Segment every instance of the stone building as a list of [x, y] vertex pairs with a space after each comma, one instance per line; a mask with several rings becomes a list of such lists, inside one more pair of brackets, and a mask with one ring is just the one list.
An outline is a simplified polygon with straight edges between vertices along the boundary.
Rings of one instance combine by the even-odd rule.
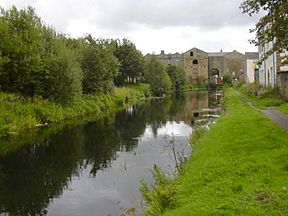
[[185, 72], [187, 82], [194, 84], [201, 83], [206, 83], [209, 79], [212, 73], [216, 71], [219, 76], [223, 76], [228, 73], [238, 80], [244, 80], [244, 66], [245, 56], [242, 54], [234, 50], [233, 52], [224, 52], [208, 53], [195, 47], [182, 54], [178, 53], [172, 54], [165, 54], [163, 49], [160, 54], [154, 55], [159, 59], [166, 64], [170, 64], [177, 65], [183, 68]]
[[235, 79], [243, 81], [244, 79], [244, 67], [245, 55], [234, 50], [233, 52], [228, 53], [225, 55], [224, 56], [224, 73], [222, 74], [220, 74], [220, 76], [224, 76], [226, 74], [232, 74]]
[[192, 48], [184, 53], [183, 55], [184, 69], [187, 81], [193, 84], [202, 83], [204, 83], [208, 81], [208, 54], [205, 52], [197, 48]]
[[183, 60], [183, 55], [177, 52], [173, 54], [170, 53], [166, 54], [165, 53], [163, 49], [160, 54], [156, 55], [155, 56], [160, 60], [166, 64], [171, 65], [177, 65], [181, 67], [181, 68], [185, 67], [182, 65], [184, 65]]

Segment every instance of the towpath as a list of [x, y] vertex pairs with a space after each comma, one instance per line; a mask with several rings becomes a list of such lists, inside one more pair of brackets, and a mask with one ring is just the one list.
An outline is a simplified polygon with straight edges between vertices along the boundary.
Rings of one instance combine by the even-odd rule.
[[255, 109], [260, 111], [268, 117], [272, 119], [275, 122], [282, 128], [286, 131], [288, 132], [288, 115], [286, 115], [283, 113], [277, 110], [276, 110], [272, 107], [270, 107], [265, 110], [260, 109], [256, 107], [246, 98], [243, 99], [248, 103], [248, 105]]

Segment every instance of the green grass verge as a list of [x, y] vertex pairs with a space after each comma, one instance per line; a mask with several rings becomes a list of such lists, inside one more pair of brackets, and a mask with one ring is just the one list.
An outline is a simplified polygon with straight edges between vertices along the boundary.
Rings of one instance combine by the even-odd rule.
[[246, 104], [237, 94], [235, 90], [228, 89], [225, 96], [228, 109], [228, 113], [212, 126], [210, 131], [203, 136], [196, 145], [192, 156], [182, 174], [176, 178], [173, 182], [176, 186], [175, 205], [175, 209], [166, 209], [163, 215], [167, 216], [208, 215], [288, 215], [288, 134], [260, 112], [253, 109]]
[[[261, 109], [265, 109], [268, 107], [279, 107], [284, 105], [287, 104], [277, 93], [272, 87], [268, 87], [268, 88], [255, 84], [243, 84], [237, 87], [237, 89], [243, 94], [257, 107]], [[258, 96], [254, 94], [259, 94]]]
[[284, 103], [286, 104], [283, 104], [279, 107], [277, 107], [277, 111], [278, 110], [286, 114], [288, 114], [288, 103]]
[[95, 115], [105, 115], [106, 113], [116, 109], [122, 108], [130, 104], [132, 104], [144, 98], [147, 91], [149, 91], [149, 85], [142, 84], [138, 86], [136, 85], [132, 88], [128, 87], [116, 88], [113, 94], [109, 95], [93, 95], [83, 96], [75, 99], [72, 103], [67, 106], [63, 106], [59, 104], [46, 100], [40, 99], [35, 99], [32, 101], [26, 101], [17, 95], [1, 93], [0, 96], [0, 137], [8, 136], [16, 134], [24, 130], [32, 128], [39, 124], [52, 123], [59, 122], [64, 120], [73, 118], [91, 113], [95, 113]]

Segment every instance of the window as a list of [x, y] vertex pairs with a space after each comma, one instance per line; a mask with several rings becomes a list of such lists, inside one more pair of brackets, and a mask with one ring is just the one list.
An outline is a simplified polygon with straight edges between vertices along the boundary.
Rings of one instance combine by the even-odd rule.
[[194, 56], [194, 54], [192, 50], [190, 53], [190, 56]]
[[192, 64], [195, 65], [197, 65], [198, 64], [198, 60], [193, 60]]

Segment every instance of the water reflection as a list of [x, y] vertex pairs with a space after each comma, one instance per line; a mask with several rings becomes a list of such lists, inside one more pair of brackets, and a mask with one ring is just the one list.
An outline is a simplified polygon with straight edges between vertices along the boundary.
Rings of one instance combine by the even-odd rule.
[[152, 182], [149, 170], [155, 162], [165, 168], [173, 164], [164, 148], [168, 135], [174, 134], [177, 144], [186, 145], [188, 136], [191, 131], [191, 123], [193, 118], [193, 111], [211, 107], [218, 103], [210, 98], [215, 98], [215, 94], [204, 91], [191, 93], [161, 100], [155, 100], [148, 102], [144, 105], [130, 107], [125, 111], [113, 114], [103, 119], [96, 121], [89, 121], [84, 124], [72, 124], [64, 125], [61, 129], [56, 127], [34, 132], [25, 136], [24, 144], [19, 145], [17, 140], [6, 141], [4, 146], [12, 146], [11, 150], [4, 149], [0, 154], [0, 215], [22, 216], [31, 215], [70, 215], [119, 215], [119, 210], [122, 205], [126, 207], [137, 204], [131, 202], [131, 200], [140, 200], [139, 187], [139, 182], [141, 178]]

